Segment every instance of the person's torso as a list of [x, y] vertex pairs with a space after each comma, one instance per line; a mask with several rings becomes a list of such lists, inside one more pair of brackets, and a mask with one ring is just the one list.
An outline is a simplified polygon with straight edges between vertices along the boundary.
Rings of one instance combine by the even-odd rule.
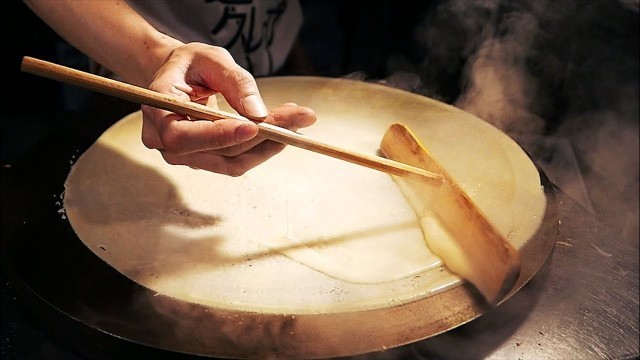
[[185, 42], [202, 42], [223, 47], [230, 51], [237, 63], [257, 76], [272, 74], [282, 66], [295, 40], [302, 23], [302, 13], [297, 0], [182, 0], [178, 1], [164, 0], [128, 0], [131, 6], [160, 31]]

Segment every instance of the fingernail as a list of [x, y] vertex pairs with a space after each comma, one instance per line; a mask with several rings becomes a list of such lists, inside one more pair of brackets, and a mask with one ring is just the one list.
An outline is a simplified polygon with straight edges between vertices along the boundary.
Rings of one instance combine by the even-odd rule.
[[235, 140], [238, 143], [250, 140], [251, 139], [256, 136], [257, 132], [255, 128], [255, 126], [249, 124], [245, 124], [238, 127], [237, 127], [234, 134]]
[[190, 94], [193, 92], [193, 88], [187, 85], [188, 84], [183, 84], [175, 83], [177, 84], [173, 84], [173, 88], [174, 88], [188, 94]]
[[242, 105], [247, 114], [253, 117], [260, 117], [260, 118], [268, 116], [268, 111], [266, 107], [260, 98], [256, 95], [250, 95], [241, 100]]

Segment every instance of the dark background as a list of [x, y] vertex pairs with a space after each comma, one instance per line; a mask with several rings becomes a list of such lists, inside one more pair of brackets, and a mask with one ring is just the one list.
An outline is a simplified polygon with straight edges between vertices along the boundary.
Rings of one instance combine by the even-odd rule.
[[[463, 10], [453, 1], [302, 1], [306, 21], [301, 33], [302, 55], [278, 74], [307, 74], [336, 77], [344, 76], [369, 81], [383, 82], [455, 105], [469, 87], [469, 65], [489, 35], [479, 30], [491, 24], [490, 38], [501, 40], [521, 31], [524, 24], [513, 26], [514, 15], [529, 14], [538, 26], [525, 54], [516, 54], [519, 67], [536, 86], [528, 94], [528, 113], [543, 120], [544, 126], [533, 135], [566, 140], [571, 145], [585, 186], [591, 212], [620, 235], [638, 242], [638, 101], [639, 19], [637, 2], [608, 0], [584, 1], [502, 1], [492, 12], [471, 0]], [[5, 12], [18, 26], [5, 27], [6, 47], [4, 53], [1, 131], [1, 161], [3, 177], [32, 148], [67, 121], [91, 113], [112, 114], [114, 121], [137, 107], [19, 71], [21, 57], [27, 55], [82, 69], [87, 67], [87, 60], [55, 34], [20, 1], [5, 3]], [[25, 308], [3, 271], [2, 276], [2, 333], [0, 337], [2, 359], [82, 359], [58, 337], [50, 332]], [[507, 129], [519, 133], [521, 128]]]

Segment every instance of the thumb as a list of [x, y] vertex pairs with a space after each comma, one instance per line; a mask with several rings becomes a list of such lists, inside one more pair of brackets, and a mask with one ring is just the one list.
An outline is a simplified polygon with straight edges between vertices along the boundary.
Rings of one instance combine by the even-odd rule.
[[214, 88], [218, 89], [230, 105], [239, 113], [244, 116], [254, 119], [263, 119], [268, 116], [268, 111], [259, 92], [258, 87], [253, 76], [247, 71], [233, 61], [231, 61], [223, 72], [221, 77], [216, 78]]

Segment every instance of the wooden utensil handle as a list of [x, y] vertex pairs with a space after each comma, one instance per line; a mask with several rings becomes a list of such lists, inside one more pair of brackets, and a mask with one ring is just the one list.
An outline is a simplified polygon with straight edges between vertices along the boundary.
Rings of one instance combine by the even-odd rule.
[[[74, 85], [94, 91], [133, 102], [152, 106], [196, 118], [215, 121], [224, 118], [251, 121], [246, 118], [237, 114], [216, 110], [194, 102], [186, 101], [148, 89], [42, 60], [24, 56], [20, 70], [30, 73]], [[425, 170], [381, 157], [358, 153], [310, 139], [296, 132], [264, 122], [256, 122], [259, 128], [259, 135], [267, 139], [294, 146], [380, 171], [399, 176], [415, 176], [439, 185], [442, 179], [439, 175]]]

